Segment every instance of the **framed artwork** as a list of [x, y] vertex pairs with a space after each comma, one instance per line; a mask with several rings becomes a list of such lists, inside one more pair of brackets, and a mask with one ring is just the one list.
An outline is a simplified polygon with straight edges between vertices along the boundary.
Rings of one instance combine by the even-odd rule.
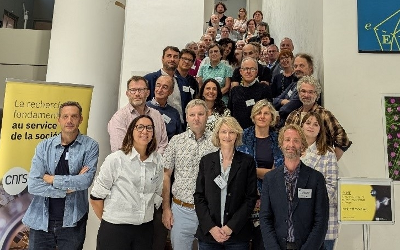
[[358, 49], [359, 53], [400, 53], [400, 0], [357, 0], [358, 33]]
[[10, 12], [6, 10], [4, 10], [4, 12], [2, 22], [2, 28], [17, 28], [18, 18], [17, 16]]
[[384, 110], [384, 116], [385, 142], [385, 153], [387, 170], [389, 176], [388, 177], [395, 181], [400, 181], [400, 94], [389, 94], [391, 95], [384, 94], [382, 99]]

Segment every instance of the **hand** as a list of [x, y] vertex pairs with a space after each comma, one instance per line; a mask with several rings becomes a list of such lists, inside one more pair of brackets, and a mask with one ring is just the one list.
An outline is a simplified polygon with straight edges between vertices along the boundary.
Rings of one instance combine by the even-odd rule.
[[172, 227], [174, 222], [173, 217], [173, 215], [171, 209], [163, 209], [162, 220], [162, 222], [167, 229], [171, 230]]
[[85, 173], [89, 170], [89, 167], [88, 166], [84, 166], [80, 171], [78, 175], [81, 175]]
[[54, 176], [47, 174], [46, 173], [43, 177], [43, 179], [46, 183], [51, 184], [53, 184], [54, 178]]
[[215, 226], [209, 231], [213, 237], [217, 242], [221, 243], [229, 239], [229, 237], [222, 228]]
[[226, 225], [222, 227], [222, 229], [229, 238], [230, 236], [231, 235], [233, 231]]
[[285, 99], [284, 98], [281, 102], [281, 104], [282, 106], [290, 102], [289, 100]]

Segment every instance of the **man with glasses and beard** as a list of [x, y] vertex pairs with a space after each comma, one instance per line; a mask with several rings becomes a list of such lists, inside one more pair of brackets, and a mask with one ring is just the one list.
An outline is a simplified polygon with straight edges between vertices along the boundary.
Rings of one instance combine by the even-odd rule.
[[324, 177], [320, 172], [309, 167], [300, 161], [300, 156], [306, 149], [308, 145], [304, 134], [302, 130], [299, 126], [291, 124], [281, 129], [279, 134], [278, 141], [284, 156], [284, 163], [283, 167], [278, 167], [267, 173], [264, 178], [261, 196], [260, 221], [262, 233], [265, 249], [279, 249], [283, 250], [290, 249], [308, 249], [323, 250], [325, 236], [327, 231], [329, 215], [329, 202]]

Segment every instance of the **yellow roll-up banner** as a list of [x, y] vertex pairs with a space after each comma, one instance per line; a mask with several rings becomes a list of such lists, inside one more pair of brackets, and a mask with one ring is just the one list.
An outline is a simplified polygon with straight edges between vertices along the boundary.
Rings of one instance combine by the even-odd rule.
[[83, 121], [79, 128], [82, 134], [86, 134], [87, 130], [89, 113], [93, 89], [93, 86], [73, 84], [27, 81], [7, 79], [5, 92], [2, 125], [0, 141], [0, 175], [1, 181], [0, 196], [1, 200], [0, 209], [0, 219], [2, 219], [4, 227], [0, 225], [0, 243], [1, 249], [23, 249], [25, 243], [24, 236], [25, 229], [21, 222], [22, 217], [30, 202], [29, 196], [27, 192], [27, 179], [36, 145], [41, 141], [56, 135], [60, 132], [58, 121], [59, 106], [66, 101], [78, 101], [82, 107], [82, 111]]

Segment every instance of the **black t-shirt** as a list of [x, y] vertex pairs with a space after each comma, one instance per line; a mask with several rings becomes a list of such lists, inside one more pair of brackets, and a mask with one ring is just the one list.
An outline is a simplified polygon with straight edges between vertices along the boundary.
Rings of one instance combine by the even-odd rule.
[[255, 154], [258, 168], [263, 168], [270, 169], [273, 167], [274, 161], [272, 150], [272, 142], [270, 138], [270, 136], [269, 136], [265, 138], [256, 138], [256, 150]]

